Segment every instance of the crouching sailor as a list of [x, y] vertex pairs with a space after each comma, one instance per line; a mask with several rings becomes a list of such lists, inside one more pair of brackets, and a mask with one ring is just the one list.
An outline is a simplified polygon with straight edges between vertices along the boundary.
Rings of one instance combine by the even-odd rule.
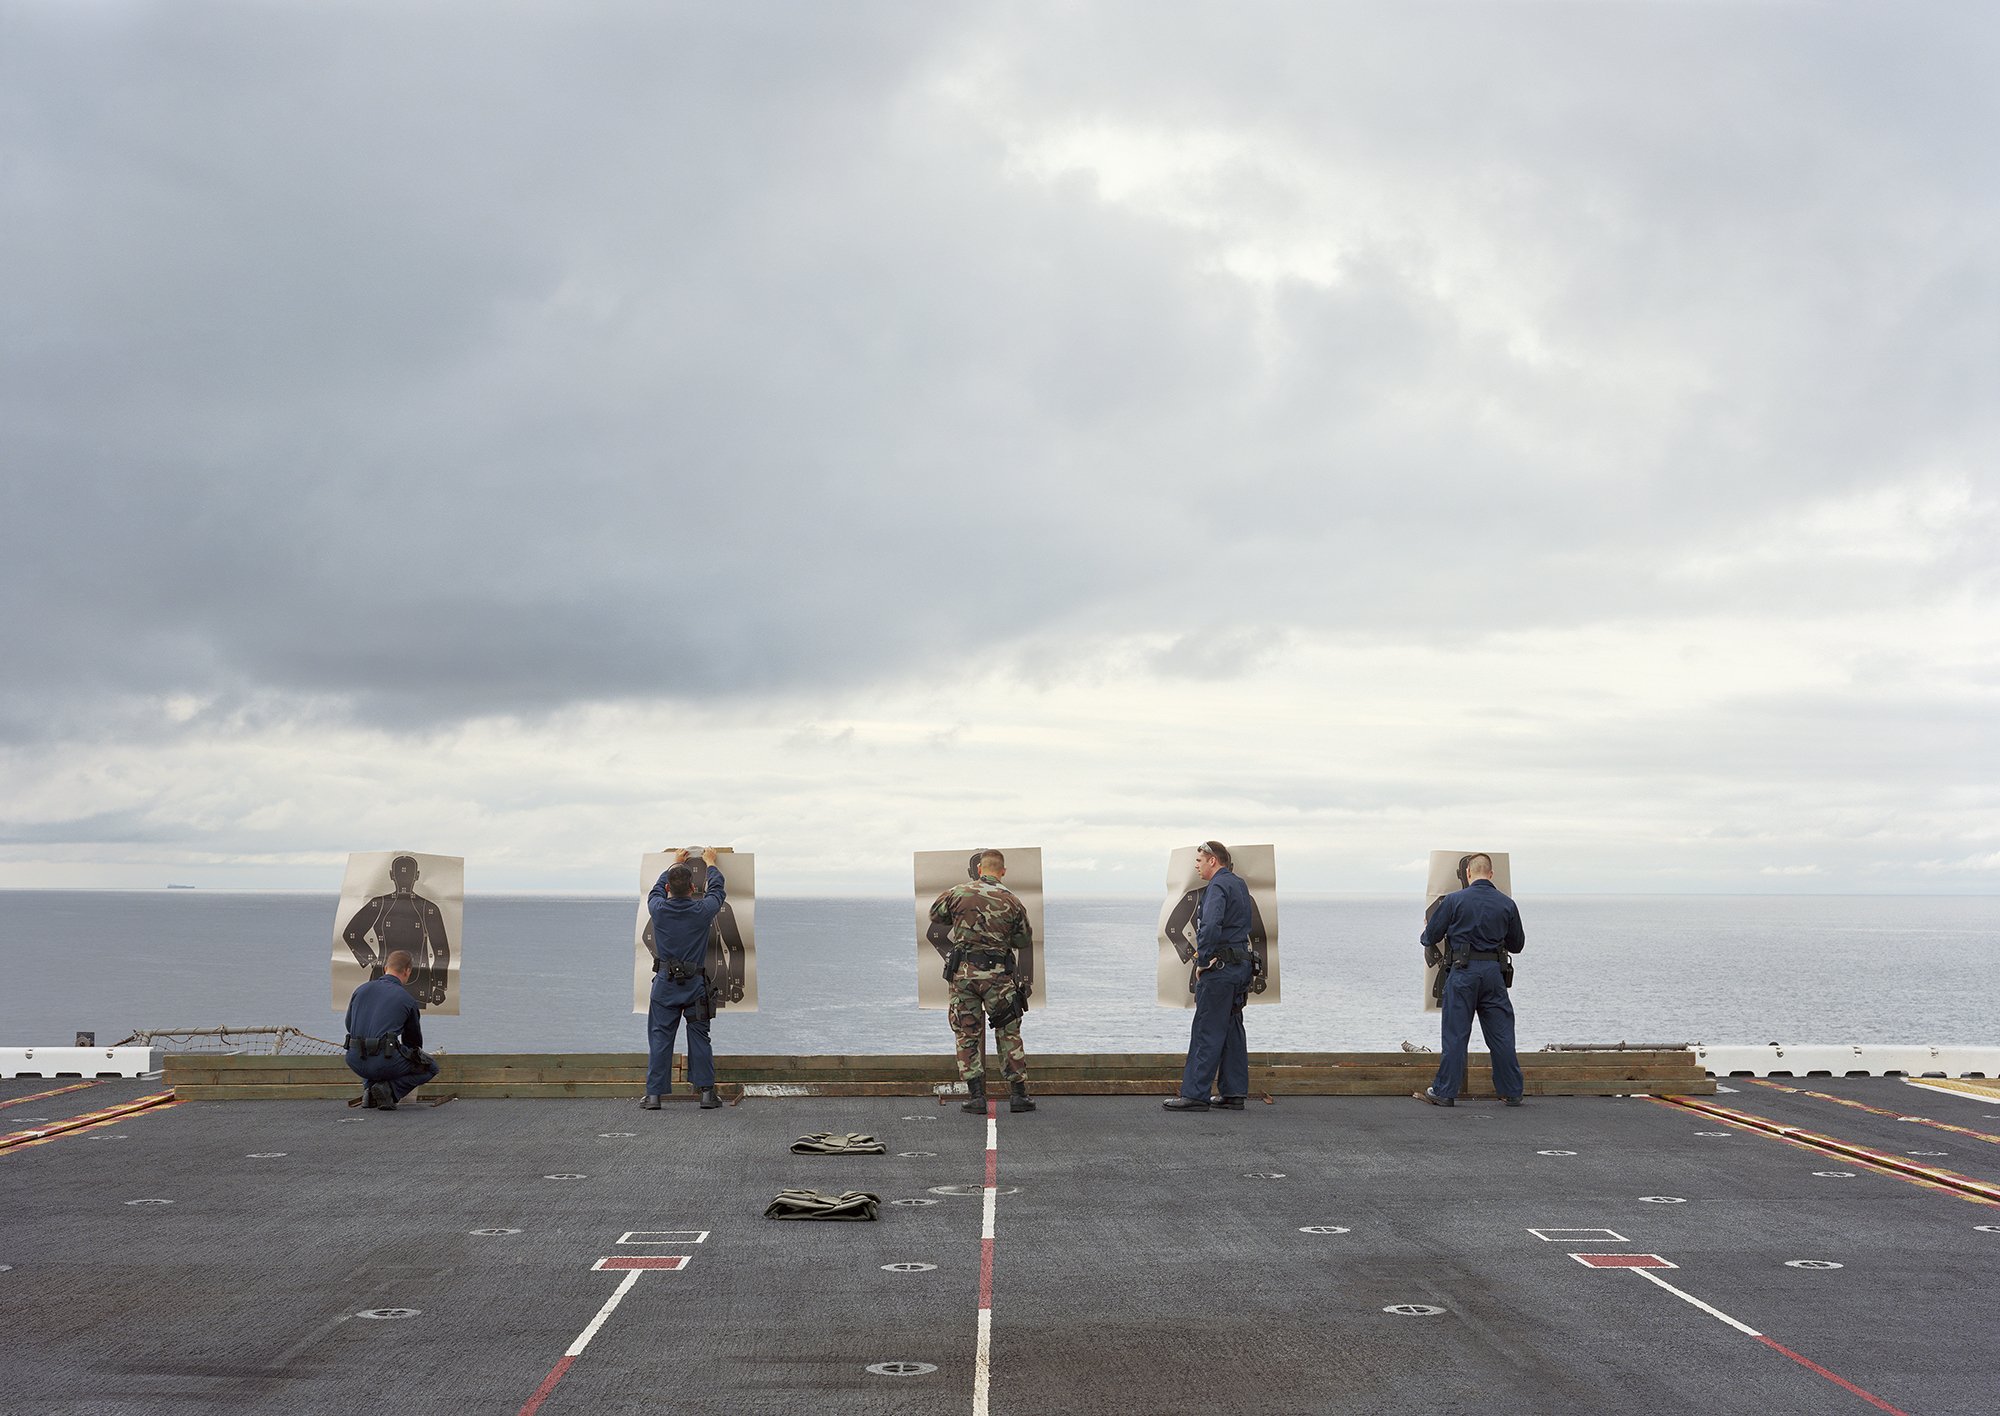
[[385, 956], [382, 975], [354, 990], [346, 1015], [345, 1061], [363, 1082], [366, 1106], [391, 1111], [415, 1088], [435, 1078], [440, 1068], [422, 1048], [421, 1008], [408, 987], [415, 963], [409, 951], [397, 949]]
[[[1249, 1087], [1248, 1053], [1243, 1013], [1258, 965], [1249, 945], [1253, 911], [1247, 885], [1233, 871], [1233, 857], [1222, 843], [1210, 840], [1197, 849], [1196, 866], [1205, 887], [1196, 913], [1196, 1005], [1180, 1094], [1162, 1103], [1169, 1111], [1244, 1110]], [[1215, 1082], [1216, 1096], [1208, 1093], [1211, 1080]]]
[[1016, 1113], [1036, 1110], [1028, 1093], [1021, 1021], [1029, 1002], [1033, 933], [1021, 899], [1001, 883], [1006, 868], [1003, 853], [990, 849], [980, 854], [977, 881], [956, 885], [936, 899], [930, 909], [931, 924], [942, 927], [951, 946], [944, 972], [950, 987], [948, 1018], [955, 1037], [957, 1069], [969, 1092], [962, 1110], [984, 1115], [987, 1108], [983, 1033], [990, 1019], [1001, 1068], [1010, 1089], [1009, 1110]]
[[709, 1026], [715, 1011], [704, 969], [711, 925], [725, 903], [725, 886], [713, 848], [701, 852], [706, 871], [705, 893], [694, 894], [694, 872], [686, 850], [677, 851], [675, 863], [658, 879], [649, 896], [648, 907], [652, 922], [655, 959], [648, 1018], [649, 1063], [643, 1109], [656, 1110], [671, 1088], [671, 1066], [677, 1032], [683, 1019], [687, 1027], [688, 1076], [705, 1110], [719, 1107]]

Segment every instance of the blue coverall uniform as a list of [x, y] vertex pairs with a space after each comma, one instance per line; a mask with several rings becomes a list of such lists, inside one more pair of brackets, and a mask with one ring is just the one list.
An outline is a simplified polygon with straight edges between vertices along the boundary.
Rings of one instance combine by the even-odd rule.
[[[709, 865], [704, 895], [675, 899], [669, 892], [667, 874], [663, 873], [649, 895], [648, 906], [653, 926], [655, 951], [661, 965], [652, 982], [648, 1017], [649, 1059], [646, 1094], [660, 1097], [670, 1093], [671, 1061], [679, 1026], [684, 1018], [688, 1032], [688, 1077], [697, 1091], [714, 1086], [715, 1077], [709, 1024], [705, 1004], [707, 987], [702, 971], [706, 958], [710, 928], [726, 897], [721, 870]], [[676, 963], [687, 976], [678, 982], [671, 975]]]
[[355, 989], [346, 1013], [346, 1064], [367, 1084], [388, 1083], [395, 1101], [400, 1102], [411, 1090], [435, 1078], [440, 1068], [422, 1049], [421, 1007], [404, 983], [392, 975], [386, 974]]
[[[1212, 1078], [1221, 1097], [1246, 1097], [1249, 1090], [1248, 1050], [1243, 1015], [1253, 975], [1249, 943], [1253, 911], [1247, 885], [1228, 868], [1218, 869], [1208, 882], [1197, 910], [1196, 963], [1201, 970], [1197, 980], [1191, 1038], [1179, 1095], [1187, 1099], [1207, 1101]], [[1218, 956], [1234, 951], [1235, 962], [1221, 962]]]
[[1442, 995], [1442, 1059], [1430, 1092], [1442, 1101], [1456, 1098], [1464, 1072], [1473, 1017], [1476, 1013], [1490, 1057], [1496, 1092], [1503, 1097], [1520, 1098], [1525, 1086], [1515, 1046], [1515, 1017], [1501, 969], [1502, 953], [1519, 953], [1525, 945], [1519, 908], [1488, 879], [1480, 879], [1440, 900], [1420, 936], [1422, 942], [1448, 955], [1441, 966], [1450, 970]]

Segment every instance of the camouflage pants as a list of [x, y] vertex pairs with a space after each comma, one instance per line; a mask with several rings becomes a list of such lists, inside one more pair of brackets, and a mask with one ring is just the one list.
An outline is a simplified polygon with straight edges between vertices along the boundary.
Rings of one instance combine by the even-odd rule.
[[[988, 1015], [1010, 1009], [1014, 998], [1014, 982], [1008, 974], [968, 975], [963, 972], [951, 984], [948, 1016], [956, 1041], [957, 1064], [961, 1080], [970, 1081], [984, 1076], [984, 1034]], [[1025, 1054], [1021, 1039], [1021, 1016], [995, 1027], [996, 1046], [1002, 1073], [1009, 1082], [1026, 1080]]]

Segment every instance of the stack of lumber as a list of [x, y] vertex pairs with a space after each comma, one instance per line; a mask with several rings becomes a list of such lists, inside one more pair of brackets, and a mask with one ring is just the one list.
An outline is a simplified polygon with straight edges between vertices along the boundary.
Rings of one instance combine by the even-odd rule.
[[[749, 1055], [716, 1057], [719, 1090], [726, 1096], [920, 1096], [940, 1093], [956, 1085], [955, 1067], [949, 1054], [926, 1055]], [[526, 1053], [441, 1055], [441, 1075], [416, 1095], [480, 1098], [638, 1097], [644, 1090], [646, 1057], [638, 1053], [580, 1054]], [[192, 1053], [167, 1056], [165, 1082], [183, 1100], [344, 1099], [358, 1094], [358, 1083], [339, 1057], [234, 1056]], [[1689, 1050], [1526, 1052], [1521, 1059], [1529, 1095], [1713, 1095], [1714, 1085]], [[1406, 1095], [1430, 1083], [1439, 1061], [1435, 1053], [1252, 1052], [1250, 1089], [1257, 1095]], [[1036, 1095], [1159, 1095], [1177, 1091], [1184, 1058], [1179, 1054], [1029, 1054], [1030, 1084]], [[1494, 1085], [1483, 1054], [1474, 1053], [1463, 1091], [1470, 1097], [1491, 1097]], [[675, 1059], [676, 1098], [687, 1099], [684, 1059]], [[998, 1082], [998, 1067], [989, 1058], [988, 1074]]]

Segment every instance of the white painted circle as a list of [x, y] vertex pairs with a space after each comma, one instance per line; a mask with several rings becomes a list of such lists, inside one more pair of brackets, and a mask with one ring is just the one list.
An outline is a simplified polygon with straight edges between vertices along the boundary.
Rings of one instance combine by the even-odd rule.
[[937, 1153], [928, 1151], [909, 1151], [897, 1153], [900, 1158], [934, 1158]]
[[907, 1261], [885, 1264], [880, 1267], [885, 1271], [903, 1273], [930, 1271], [935, 1270], [938, 1265], [922, 1262]]
[[[983, 1195], [986, 1186], [974, 1184], [950, 1184], [930, 1187], [928, 1193], [956, 1197], [970, 1197]], [[1019, 1193], [1018, 1187], [996, 1187], [994, 1193], [998, 1195], [1010, 1195]]]
[[339, 1119], [339, 1124], [361, 1124], [366, 1122], [367, 1118], [363, 1117], [344, 1117]]
[[161, 1206], [175, 1203], [171, 1199], [157, 1198], [146, 1198], [123, 1202], [129, 1206]]
[[1384, 1307], [1382, 1311], [1393, 1314], [1416, 1316], [1431, 1316], [1443, 1314], [1444, 1309], [1433, 1305], [1417, 1304], [1396, 1304]]
[[1669, 1196], [1645, 1196], [1640, 1198], [1641, 1202], [1660, 1204], [1678, 1204], [1686, 1202], [1684, 1198]]
[[1569, 1157], [1577, 1155], [1577, 1151], [1558, 1149], [1545, 1149], [1537, 1152], [1538, 1155], [1550, 1157]]
[[935, 1364], [916, 1362], [891, 1361], [871, 1364], [865, 1369], [871, 1374], [895, 1377], [903, 1377], [927, 1374], [937, 1370]]
[[1822, 1178], [1856, 1178], [1856, 1173], [1850, 1172], [1821, 1171], [1812, 1173], [1816, 1176]]
[[889, 1201], [893, 1205], [911, 1207], [936, 1205], [940, 1201], [924, 1198], [906, 1198]]
[[522, 1233], [519, 1228], [483, 1228], [469, 1231], [471, 1235], [486, 1237], [491, 1236], [507, 1236]]
[[379, 1320], [393, 1320], [406, 1319], [419, 1315], [421, 1311], [413, 1308], [381, 1308], [361, 1311], [355, 1315], [364, 1319]]
[[581, 1174], [565, 1173], [543, 1175], [543, 1179], [557, 1181], [569, 1181], [580, 1180], [588, 1177]]
[[638, 1133], [624, 1132], [609, 1132], [605, 1133], [598, 1133], [599, 1138], [635, 1138]]
[[1286, 1178], [1286, 1174], [1282, 1172], [1249, 1172], [1244, 1174], [1242, 1178], [1265, 1180], [1272, 1180]]
[[266, 1152], [264, 1153], [248, 1153], [245, 1158], [254, 1158], [258, 1159], [273, 1158], [284, 1158], [288, 1153], [278, 1152]]
[[1786, 1261], [1786, 1266], [1797, 1269], [1810, 1270], [1833, 1270], [1842, 1268], [1843, 1264], [1832, 1261], [1805, 1259], [1799, 1260]]
[[1344, 1226], [1316, 1225], [1300, 1227], [1299, 1232], [1320, 1235], [1337, 1235], [1351, 1232], [1349, 1227]]

